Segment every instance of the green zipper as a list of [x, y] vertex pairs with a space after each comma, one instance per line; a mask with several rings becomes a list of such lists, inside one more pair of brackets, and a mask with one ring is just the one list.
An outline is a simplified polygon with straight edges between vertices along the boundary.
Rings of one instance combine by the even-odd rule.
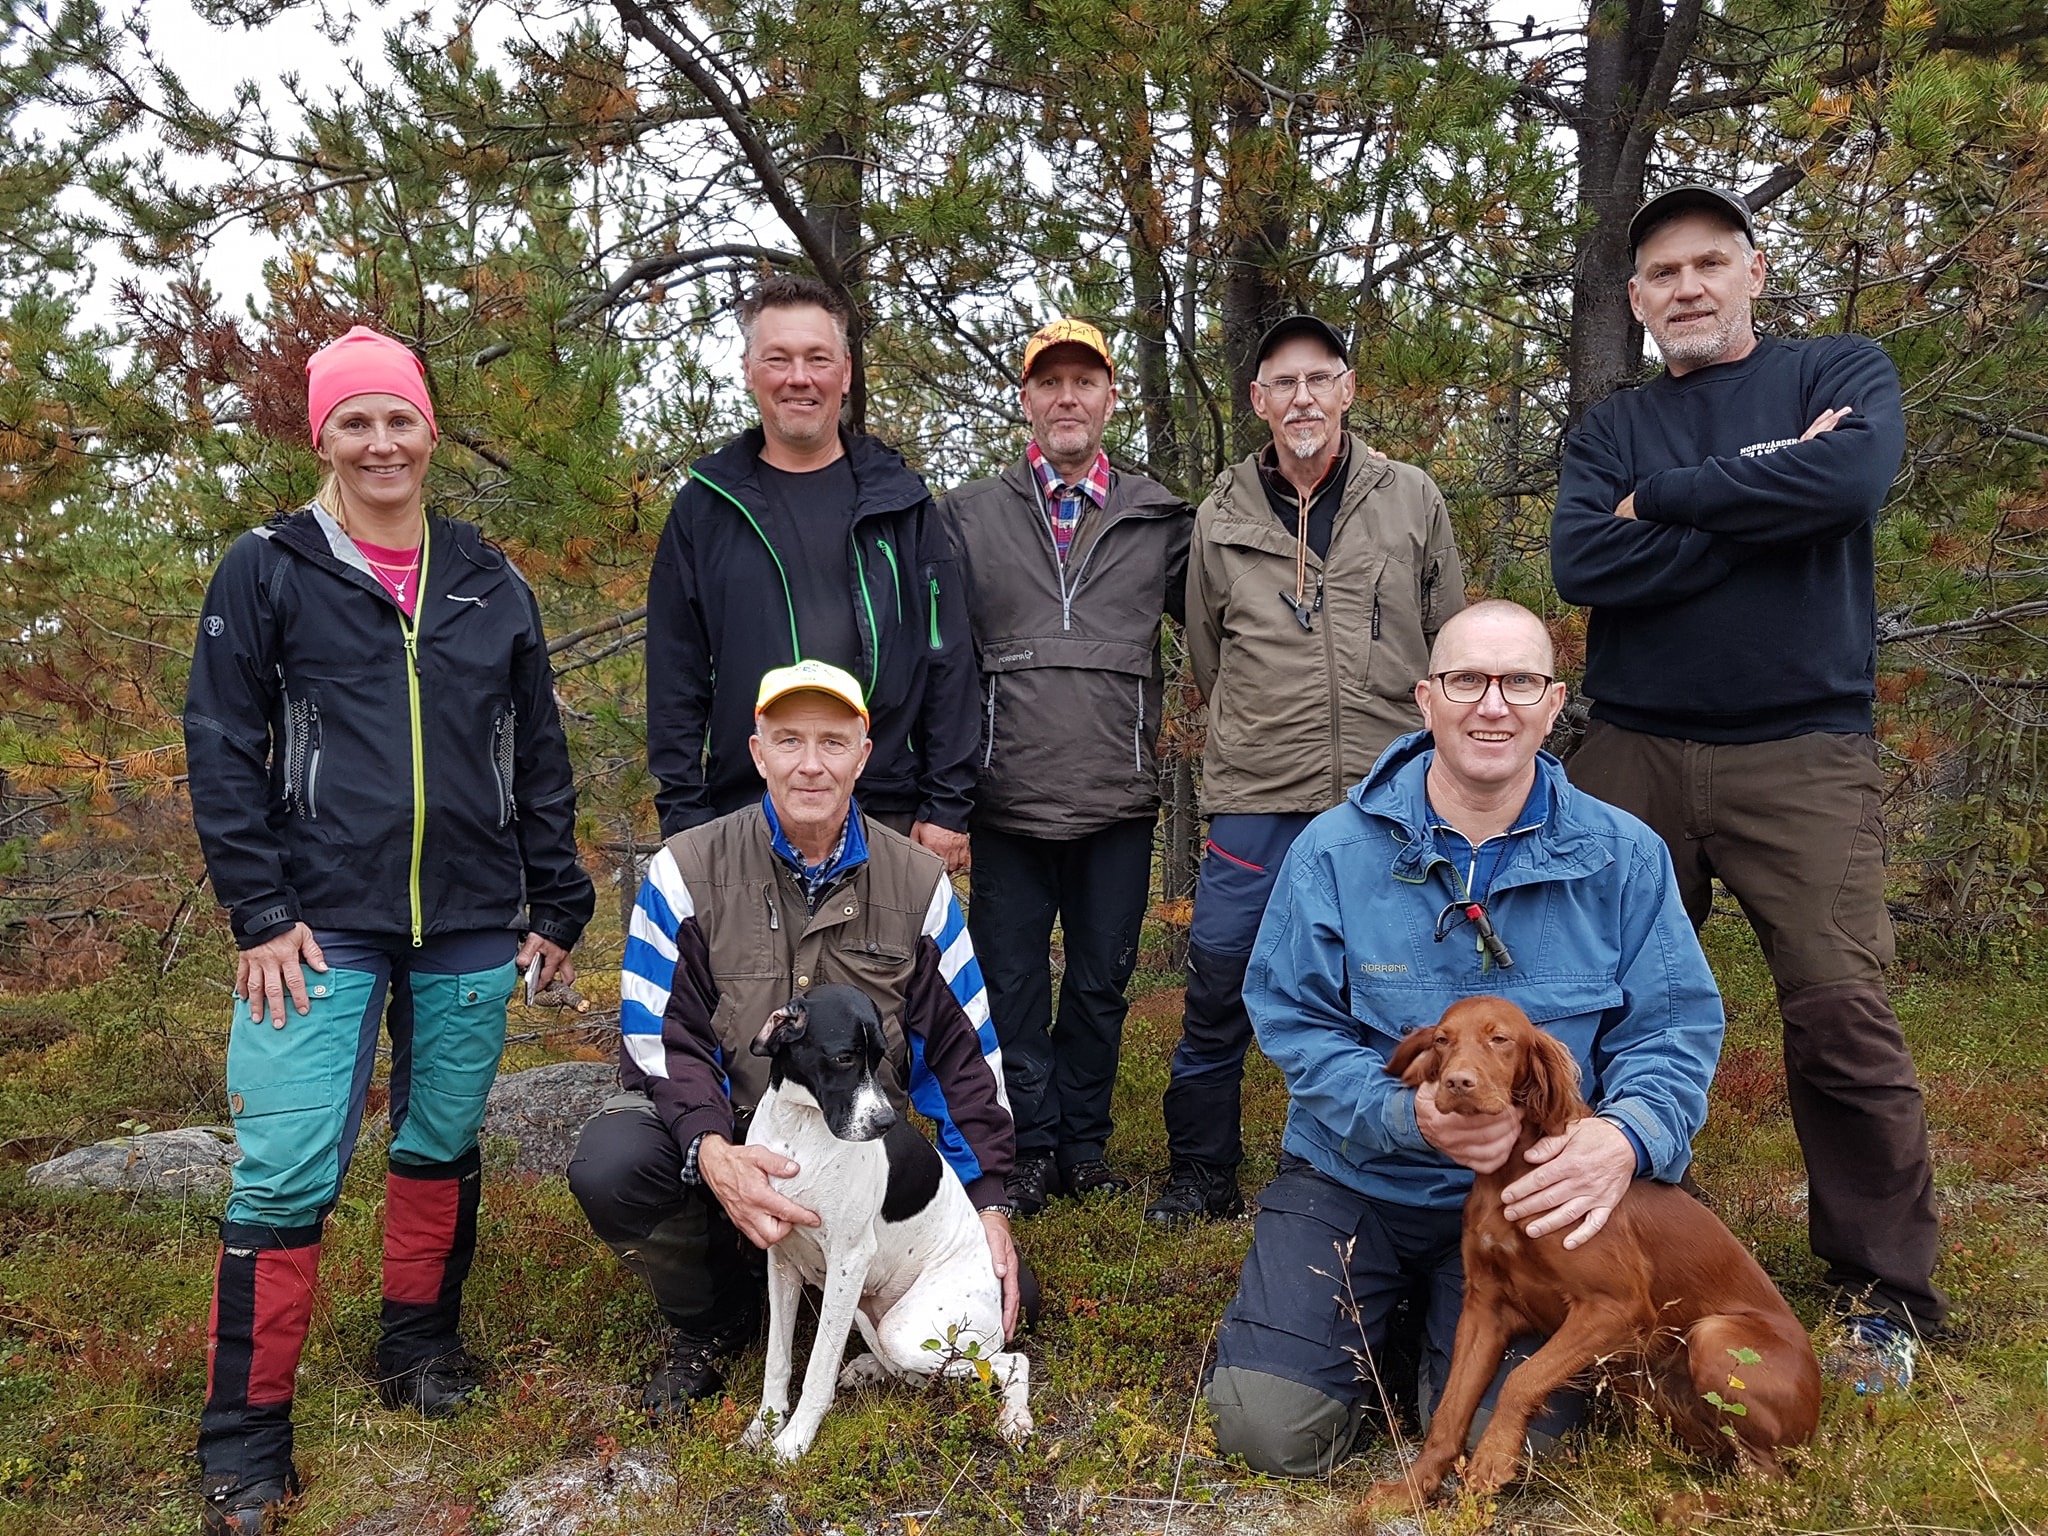
[[935, 574], [929, 577], [930, 615], [930, 648], [935, 651], [944, 648], [939, 623], [939, 583]]
[[793, 663], [802, 658], [793, 600], [786, 572], [779, 555], [750, 510], [737, 498], [693, 467], [690, 471], [690, 476], [706, 486], [736, 508], [761, 540], [776, 568], [783, 588], [789, 621]]
[[879, 670], [880, 633], [866, 578], [865, 568], [855, 536], [852, 542], [852, 549], [855, 559], [855, 571], [868, 621], [871, 644], [871, 665], [868, 691], [871, 699], [877, 686]]
[[896, 556], [887, 541], [878, 536], [876, 542], [888, 563], [891, 571], [895, 600], [896, 623], [900, 626], [902, 619], [902, 598], [900, 572]]
[[[416, 948], [423, 946], [423, 914], [420, 888], [426, 806], [420, 677], [418, 663], [418, 619], [409, 619], [401, 606], [398, 611], [402, 628], [408, 668], [407, 678], [412, 760], [413, 816], [409, 887], [412, 944]], [[431, 538], [430, 529], [423, 518], [419, 579], [416, 589], [416, 607], [425, 609]]]

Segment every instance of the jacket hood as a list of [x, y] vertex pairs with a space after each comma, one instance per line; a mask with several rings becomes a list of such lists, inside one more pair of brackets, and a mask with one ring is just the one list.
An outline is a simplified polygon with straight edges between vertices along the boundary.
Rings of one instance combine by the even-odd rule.
[[[1345, 798], [1359, 812], [1393, 823], [1401, 848], [1391, 868], [1397, 878], [1419, 882], [1437, 857], [1426, 814], [1425, 761], [1434, 750], [1433, 735], [1425, 729], [1406, 734], [1387, 745], [1366, 777], [1353, 786]], [[1567, 875], [1606, 864], [1611, 857], [1585, 825], [1577, 810], [1578, 792], [1570, 785], [1560, 760], [1547, 751], [1539, 751], [1535, 763], [1539, 781], [1548, 791], [1553, 832], [1535, 851], [1552, 867], [1547, 873]]]
[[[915, 505], [931, 497], [926, 483], [907, 463], [900, 452], [872, 436], [849, 432], [843, 426], [838, 434], [856, 482], [855, 520], [877, 513], [897, 511]], [[756, 486], [765, 433], [758, 424], [742, 432], [721, 447], [693, 462], [690, 470], [729, 492], [743, 486]]]
[[[1218, 520], [1231, 521], [1247, 520], [1261, 525], [1274, 521], [1260, 475], [1258, 462], [1264, 447], [1227, 467], [1215, 480], [1212, 490]], [[1347, 433], [1349, 468], [1339, 511], [1354, 505], [1395, 475], [1392, 460], [1374, 457], [1366, 441], [1356, 433]]]

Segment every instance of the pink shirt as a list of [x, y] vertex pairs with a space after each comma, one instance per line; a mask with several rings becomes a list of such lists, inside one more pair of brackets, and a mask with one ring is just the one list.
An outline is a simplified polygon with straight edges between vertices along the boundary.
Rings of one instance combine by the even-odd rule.
[[372, 573], [408, 617], [415, 617], [418, 597], [417, 582], [420, 549], [394, 549], [370, 543], [358, 538], [353, 541], [369, 563]]

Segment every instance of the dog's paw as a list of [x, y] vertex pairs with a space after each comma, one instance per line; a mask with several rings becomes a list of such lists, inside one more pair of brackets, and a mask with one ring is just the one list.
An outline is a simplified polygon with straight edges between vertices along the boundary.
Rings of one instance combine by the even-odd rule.
[[749, 1424], [741, 1436], [739, 1443], [745, 1449], [755, 1451], [762, 1449], [768, 1442], [770, 1430], [770, 1416], [765, 1407]]
[[1515, 1451], [1488, 1446], [1483, 1439], [1481, 1444], [1472, 1454], [1460, 1474], [1460, 1487], [1479, 1498], [1494, 1494], [1514, 1480], [1517, 1473], [1519, 1458]]
[[801, 1432], [796, 1426], [790, 1426], [777, 1435], [772, 1444], [772, 1451], [777, 1460], [786, 1464], [795, 1462], [808, 1450], [813, 1437], [812, 1433]]
[[839, 1385], [843, 1390], [882, 1384], [892, 1379], [893, 1374], [880, 1357], [872, 1352], [855, 1357], [845, 1364], [839, 1378]]
[[1000, 1435], [1011, 1445], [1021, 1444], [1031, 1436], [1035, 1429], [1035, 1422], [1027, 1409], [1013, 1411], [1005, 1409], [997, 1416], [996, 1427]]

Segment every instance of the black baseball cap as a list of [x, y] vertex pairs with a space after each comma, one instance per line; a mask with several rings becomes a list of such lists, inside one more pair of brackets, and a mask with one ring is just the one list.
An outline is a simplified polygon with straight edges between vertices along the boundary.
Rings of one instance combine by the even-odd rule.
[[1328, 322], [1312, 314], [1296, 313], [1280, 320], [1270, 327], [1259, 340], [1254, 359], [1254, 371], [1262, 366], [1265, 359], [1284, 342], [1296, 336], [1310, 336], [1324, 343], [1335, 355], [1349, 366], [1348, 342], [1344, 335]]
[[1738, 228], [1755, 244], [1756, 232], [1750, 208], [1740, 194], [1704, 183], [1689, 183], [1675, 187], [1649, 200], [1633, 215], [1628, 228], [1628, 255], [1633, 260], [1640, 245], [1656, 226], [1681, 213], [1698, 210], [1717, 214]]

